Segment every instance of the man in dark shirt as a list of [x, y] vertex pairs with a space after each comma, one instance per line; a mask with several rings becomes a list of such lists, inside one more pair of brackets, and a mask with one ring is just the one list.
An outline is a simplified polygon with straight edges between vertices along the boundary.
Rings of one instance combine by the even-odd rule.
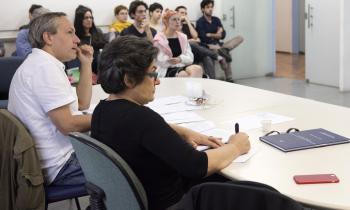
[[181, 6], [176, 7], [175, 11], [178, 12], [181, 18], [182, 28], [182, 32], [187, 35], [188, 40], [190, 44], [194, 57], [194, 63], [198, 64], [202, 63], [206, 75], [210, 78], [215, 79], [216, 78], [215, 73], [215, 68], [214, 63], [211, 59], [217, 60], [218, 56], [217, 52], [215, 52], [207, 48], [200, 45], [200, 39], [198, 38], [198, 34], [194, 26], [190, 21], [187, 15], [187, 9], [186, 7], [181, 5]]
[[137, 0], [130, 2], [129, 9], [129, 14], [130, 18], [134, 20], [134, 23], [130, 26], [122, 31], [120, 35], [122, 36], [129, 35], [133, 35], [139, 37], [144, 37], [148, 39], [149, 41], [153, 41], [153, 39], [156, 33], [157, 33], [156, 30], [150, 27], [149, 22], [146, 18], [147, 18], [147, 13], [148, 7], [146, 3], [142, 1]]
[[208, 48], [218, 52], [224, 59], [220, 63], [222, 69], [225, 71], [226, 81], [233, 82], [232, 74], [231, 65], [232, 58], [229, 52], [243, 42], [243, 38], [241, 36], [237, 36], [229, 40], [224, 43], [221, 43], [220, 40], [225, 38], [226, 34], [222, 24], [219, 18], [212, 15], [213, 14], [214, 0], [203, 0], [200, 5], [203, 16], [197, 20], [196, 25], [198, 33], [199, 33], [199, 37], [203, 46], [207, 46]]

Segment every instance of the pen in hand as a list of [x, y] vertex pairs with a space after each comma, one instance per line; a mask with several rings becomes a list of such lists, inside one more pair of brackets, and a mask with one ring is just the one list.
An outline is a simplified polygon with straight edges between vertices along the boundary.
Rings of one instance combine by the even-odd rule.
[[236, 134], [239, 133], [239, 124], [237, 123], [235, 123], [235, 132]]

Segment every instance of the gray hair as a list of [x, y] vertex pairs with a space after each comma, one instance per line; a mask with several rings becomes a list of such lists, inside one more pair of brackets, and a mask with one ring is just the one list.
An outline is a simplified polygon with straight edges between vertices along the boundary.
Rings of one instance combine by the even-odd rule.
[[44, 31], [45, 32], [47, 32], [51, 34], [56, 34], [58, 26], [57, 19], [61, 17], [66, 16], [66, 14], [62, 12], [50, 12], [52, 13], [47, 13], [35, 18], [30, 22], [29, 29], [29, 40], [33, 48], [37, 48], [42, 49], [45, 45], [46, 44], [43, 38]]

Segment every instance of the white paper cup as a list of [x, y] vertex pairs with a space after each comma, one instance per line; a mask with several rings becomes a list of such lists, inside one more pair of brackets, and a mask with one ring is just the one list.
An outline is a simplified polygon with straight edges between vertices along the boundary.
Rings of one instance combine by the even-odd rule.
[[202, 98], [203, 96], [203, 88], [201, 83], [195, 82], [186, 82], [186, 96], [190, 98], [190, 99], [197, 98]]
[[270, 132], [271, 130], [272, 121], [269, 119], [264, 119], [260, 121], [262, 127], [262, 131], [265, 132]]

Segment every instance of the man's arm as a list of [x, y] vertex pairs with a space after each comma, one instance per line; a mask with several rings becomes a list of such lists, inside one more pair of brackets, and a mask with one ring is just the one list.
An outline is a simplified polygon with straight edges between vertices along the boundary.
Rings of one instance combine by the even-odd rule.
[[223, 31], [224, 31], [222, 27], [218, 27], [218, 29], [216, 33], [207, 33], [206, 35], [207, 37], [220, 40], [221, 39], [223, 39]]
[[154, 39], [153, 34], [151, 28], [149, 24], [148, 20], [145, 20], [143, 27], [145, 32], [146, 32], [147, 38], [149, 41], [153, 42], [153, 37]]
[[198, 34], [196, 30], [193, 26], [191, 22], [190, 21], [186, 15], [184, 18], [184, 20], [185, 20], [187, 24], [191, 35], [193, 40], [197, 40], [198, 38]]
[[78, 98], [78, 102], [79, 110], [89, 109], [92, 93], [92, 72], [91, 65], [93, 58], [93, 48], [90, 46], [86, 45], [82, 45], [77, 49], [78, 59], [79, 59], [81, 64], [80, 69], [80, 77], [79, 82], [76, 88], [76, 90]]
[[67, 135], [71, 132], [85, 132], [89, 130], [90, 130], [91, 124], [91, 115], [72, 115], [71, 113], [69, 104], [62, 106], [52, 110], [48, 112], [48, 116], [49, 116], [53, 123], [62, 134]]

